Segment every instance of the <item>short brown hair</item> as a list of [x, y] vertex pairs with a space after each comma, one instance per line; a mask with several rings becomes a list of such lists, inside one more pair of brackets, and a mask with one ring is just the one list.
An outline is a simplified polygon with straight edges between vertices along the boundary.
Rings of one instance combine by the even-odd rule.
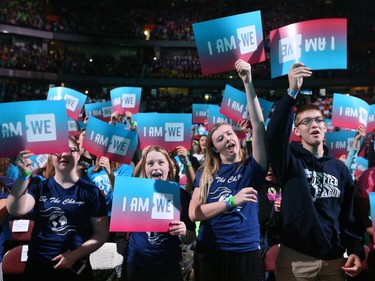
[[294, 120], [294, 125], [296, 126], [299, 120], [298, 121], [298, 116], [302, 114], [303, 112], [312, 110], [320, 112], [321, 116], [324, 117], [323, 113], [319, 107], [313, 104], [305, 104], [299, 107], [298, 107], [295, 113]]

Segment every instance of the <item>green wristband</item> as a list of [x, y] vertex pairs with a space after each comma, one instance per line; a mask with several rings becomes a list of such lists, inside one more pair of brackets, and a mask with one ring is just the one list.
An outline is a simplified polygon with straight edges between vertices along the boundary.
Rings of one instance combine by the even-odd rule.
[[237, 206], [236, 205], [234, 201], [234, 197], [232, 195], [229, 197], [229, 201], [232, 208], [233, 206], [233, 208]]
[[30, 170], [28, 171], [26, 171], [23, 173], [20, 172], [19, 175], [19, 177], [23, 178], [30, 177], [30, 176], [32, 173]]

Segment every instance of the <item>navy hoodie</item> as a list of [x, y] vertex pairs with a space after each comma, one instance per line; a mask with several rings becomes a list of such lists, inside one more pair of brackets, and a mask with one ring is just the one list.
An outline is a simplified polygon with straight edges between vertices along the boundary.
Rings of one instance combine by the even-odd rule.
[[290, 134], [293, 122], [293, 109], [296, 101], [286, 94], [277, 104], [267, 127], [266, 141], [271, 166], [282, 189], [282, 200], [280, 218], [280, 237], [281, 244], [307, 255], [320, 259], [330, 260], [342, 257], [346, 249], [349, 255], [353, 253], [364, 259], [363, 241], [359, 225], [355, 219], [353, 207], [355, 187], [349, 171], [345, 164], [334, 157], [327, 147], [324, 147], [324, 155], [320, 158], [315, 157], [312, 153], [302, 147], [300, 143], [290, 141]]

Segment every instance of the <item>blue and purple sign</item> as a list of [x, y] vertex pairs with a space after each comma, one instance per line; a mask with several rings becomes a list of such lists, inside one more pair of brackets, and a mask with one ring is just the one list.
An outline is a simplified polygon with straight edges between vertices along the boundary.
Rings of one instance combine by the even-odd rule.
[[235, 63], [239, 58], [252, 64], [264, 61], [265, 55], [261, 15], [260, 11], [253, 12], [245, 13], [221, 18], [193, 24], [193, 29], [203, 75], [206, 75], [235, 70]]
[[208, 104], [194, 104], [193, 102], [192, 107], [192, 123], [195, 124], [204, 124], [208, 117]]
[[47, 100], [64, 100], [66, 104], [67, 113], [70, 118], [77, 120], [79, 119], [80, 115], [87, 98], [87, 96], [77, 91], [70, 88], [64, 87], [53, 87], [48, 90]]
[[165, 149], [170, 151], [174, 150], [178, 146], [182, 146], [189, 150], [191, 149], [192, 125], [192, 114], [178, 114], [156, 113], [137, 113], [137, 130], [139, 138], [139, 145], [141, 150], [150, 145], [160, 145]]
[[[228, 85], [226, 85], [224, 92], [223, 98], [220, 107], [220, 112], [226, 116], [230, 118], [236, 122], [239, 122], [243, 120], [250, 120], [250, 118], [247, 106], [247, 102], [246, 93]], [[273, 105], [273, 103], [263, 99], [258, 98], [259, 103], [261, 107], [264, 119], [265, 121], [269, 115]]]
[[69, 136], [73, 136], [74, 137], [79, 135], [81, 129], [78, 121], [77, 121], [73, 119], [68, 117], [68, 128]]
[[305, 21], [288, 25], [271, 31], [270, 34], [270, 49], [271, 71], [271, 77], [274, 78], [287, 74], [290, 69], [295, 62], [302, 62], [308, 67], [314, 70], [325, 69], [347, 69], [347, 18], [327, 18], [325, 19], [320, 19]]
[[0, 153], [0, 157], [15, 157], [21, 150], [29, 150], [35, 154], [47, 154], [65, 152], [69, 150], [69, 146], [68, 119], [65, 101], [51, 101], [45, 100], [43, 101], [30, 101], [20, 102], [0, 103], [0, 119], [2, 131], [0, 137], [1, 142]]
[[111, 118], [112, 110], [112, 102], [110, 101], [106, 101], [106, 102], [86, 103], [85, 106], [85, 110], [86, 116], [92, 116], [101, 120], [105, 122], [109, 122]]
[[115, 162], [121, 163], [130, 164], [138, 145], [138, 140], [136, 132], [119, 127], [100, 120], [92, 116], [90, 116], [87, 123], [85, 136], [82, 147], [98, 157], [104, 156]]
[[118, 111], [117, 112], [121, 115], [123, 115], [128, 111], [134, 114], [139, 112], [141, 97], [142, 88], [138, 87], [117, 87], [119, 88], [115, 88], [110, 91], [110, 95], [112, 104], [112, 112]]
[[371, 132], [375, 127], [375, 105], [368, 105], [368, 103], [360, 98], [343, 94], [334, 93], [333, 99], [332, 114], [332, 125], [338, 127], [353, 129], [357, 129], [358, 126], [364, 126], [367, 132]]
[[343, 155], [348, 155], [348, 153], [353, 144], [354, 139], [356, 132], [357, 131], [335, 131], [331, 132], [327, 132], [326, 135], [326, 146], [331, 149], [332, 152], [336, 159]]
[[220, 123], [225, 122], [232, 126], [235, 133], [236, 133], [239, 138], [243, 138], [247, 135], [241, 130], [241, 128], [237, 122], [225, 115], [220, 112], [220, 106], [216, 105], [209, 105], [208, 122], [207, 126], [208, 132], [216, 123]]
[[168, 232], [171, 221], [180, 221], [180, 190], [179, 183], [167, 181], [133, 177], [117, 176], [115, 179], [115, 184], [113, 198], [112, 212], [110, 224], [110, 232]]

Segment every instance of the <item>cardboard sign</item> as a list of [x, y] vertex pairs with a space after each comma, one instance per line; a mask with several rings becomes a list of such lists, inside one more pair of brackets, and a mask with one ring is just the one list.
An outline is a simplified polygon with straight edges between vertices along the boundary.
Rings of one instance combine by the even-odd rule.
[[106, 102], [101, 102], [91, 103], [85, 104], [85, 110], [86, 116], [92, 116], [101, 120], [105, 122], [109, 122], [111, 117], [112, 111], [112, 104], [111, 100]]
[[127, 130], [121, 127], [113, 125], [98, 119], [92, 116], [90, 116], [87, 123], [85, 136], [83, 140], [83, 148], [95, 155], [99, 157], [104, 156], [115, 162], [130, 164], [138, 145], [137, 133], [135, 131]]
[[48, 90], [47, 100], [64, 100], [66, 104], [67, 113], [70, 118], [77, 120], [79, 119], [80, 115], [87, 98], [87, 96], [73, 89], [65, 87], [53, 87]]
[[110, 93], [112, 105], [112, 110], [113, 112], [117, 111], [120, 115], [123, 115], [128, 111], [134, 114], [139, 112], [139, 107], [140, 105], [142, 88], [138, 87], [119, 87], [111, 90]]
[[265, 55], [261, 15], [261, 11], [255, 11], [221, 18], [193, 24], [194, 35], [197, 47], [203, 75], [213, 74], [223, 72], [230, 71], [235, 69], [235, 63], [239, 58], [252, 64], [260, 62], [265, 60]]
[[65, 101], [59, 100], [54, 101], [44, 100], [40, 101], [32, 101], [20, 102], [0, 103], [0, 121], [2, 130], [0, 138], [2, 144], [0, 147], [0, 157], [15, 157], [21, 150], [29, 150], [35, 154], [47, 154], [65, 152], [69, 150], [69, 146], [68, 119]]
[[189, 150], [191, 147], [191, 140], [192, 114], [181, 114], [137, 113], [137, 131], [139, 139], [140, 149], [143, 149], [147, 146], [156, 144], [161, 146], [165, 149], [170, 151], [174, 150], [178, 146], [182, 146]]
[[323, 69], [347, 69], [347, 19], [343, 18], [328, 18], [305, 21], [288, 25], [271, 31], [270, 34], [270, 49], [271, 71], [271, 77], [274, 78], [287, 74], [295, 62], [302, 62], [308, 67], [314, 70]]
[[332, 125], [338, 127], [342, 127], [352, 129], [357, 129], [358, 126], [364, 126], [367, 132], [371, 132], [375, 127], [375, 105], [370, 105], [365, 101], [357, 97], [347, 95], [343, 94], [334, 93], [333, 99], [332, 116]]
[[[230, 86], [226, 85], [223, 97], [220, 108], [220, 112], [226, 116], [227, 116], [236, 122], [239, 122], [243, 120], [250, 120], [247, 104], [246, 93]], [[270, 102], [264, 99], [258, 98], [259, 103], [261, 107], [264, 119], [266, 120], [270, 113], [273, 106], [273, 102]]]
[[180, 190], [179, 183], [167, 181], [133, 177], [117, 176], [115, 179], [115, 184], [113, 198], [112, 212], [110, 224], [110, 231], [115, 232], [131, 231], [136, 232], [143, 232], [147, 231], [154, 232], [167, 232], [170, 226], [169, 223], [172, 221], [180, 221]]

